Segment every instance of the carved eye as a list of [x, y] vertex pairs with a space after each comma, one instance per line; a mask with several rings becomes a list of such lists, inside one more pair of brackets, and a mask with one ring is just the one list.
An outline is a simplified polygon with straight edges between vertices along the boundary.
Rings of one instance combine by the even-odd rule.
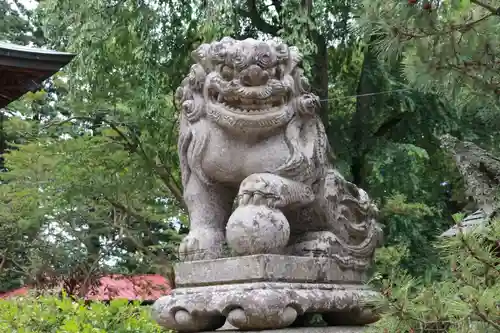
[[231, 67], [227, 66], [223, 66], [221, 73], [222, 77], [226, 80], [232, 80], [234, 74], [234, 70]]
[[271, 54], [268, 52], [262, 52], [256, 56], [256, 61], [259, 66], [263, 68], [268, 68], [272, 66], [273, 62], [273, 60]]
[[189, 114], [191, 113], [193, 109], [194, 103], [192, 100], [187, 100], [182, 103], [182, 107], [183, 111], [187, 114]]
[[241, 50], [236, 50], [232, 60], [233, 60], [234, 67], [240, 70], [245, 67], [246, 67], [247, 62], [247, 58], [244, 55]]

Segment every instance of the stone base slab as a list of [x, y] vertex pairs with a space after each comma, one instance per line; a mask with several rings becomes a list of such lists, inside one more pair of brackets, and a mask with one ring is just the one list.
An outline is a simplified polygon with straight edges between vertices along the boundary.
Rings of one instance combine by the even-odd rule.
[[277, 329], [300, 325], [308, 315], [320, 313], [329, 325], [363, 325], [371, 323], [377, 320], [376, 316], [364, 306], [364, 300], [377, 294], [361, 284], [338, 284], [270, 282], [256, 282], [185, 288], [180, 288], [173, 290], [172, 294], [158, 299], [153, 306], [153, 316], [161, 326], [181, 332], [194, 332], [213, 331], [222, 327], [226, 321], [237, 329], [250, 331], [254, 330]]
[[357, 263], [351, 263], [349, 268], [340, 266], [337, 260], [329, 258], [318, 258], [267, 254], [255, 255], [179, 263], [175, 266], [176, 278], [176, 286], [181, 287], [189, 287], [224, 284], [229, 283], [263, 282], [318, 283], [361, 283], [364, 279], [364, 274], [362, 270], [355, 270]]

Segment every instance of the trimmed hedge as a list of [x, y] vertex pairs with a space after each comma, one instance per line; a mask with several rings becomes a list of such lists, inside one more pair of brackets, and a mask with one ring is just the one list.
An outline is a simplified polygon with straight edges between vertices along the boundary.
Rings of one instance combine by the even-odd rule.
[[51, 296], [42, 296], [0, 300], [0, 332], [23, 333], [151, 333], [165, 333], [152, 319], [149, 312], [150, 307], [142, 307], [137, 304], [130, 304], [126, 301], [116, 300], [106, 304], [98, 302], [87, 304], [75, 301], [67, 297], [59, 298]]

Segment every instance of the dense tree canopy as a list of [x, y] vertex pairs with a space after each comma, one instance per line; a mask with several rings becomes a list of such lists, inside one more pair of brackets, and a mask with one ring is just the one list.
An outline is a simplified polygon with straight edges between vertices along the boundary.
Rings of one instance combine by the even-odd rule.
[[300, 47], [305, 54], [305, 66], [314, 91], [320, 96], [322, 117], [335, 155], [331, 157], [344, 175], [369, 192], [379, 205], [388, 247], [400, 246], [409, 250], [402, 263], [414, 276], [438, 269], [438, 252], [429, 244], [453, 222], [451, 215], [473, 205], [464, 194], [463, 182], [450, 155], [441, 148], [437, 136], [446, 132], [481, 144], [484, 148], [498, 152], [500, 126], [498, 114], [498, 61], [494, 52], [499, 48], [498, 16], [491, 10], [493, 1], [440, 1], [386, 1], [300, 0], [268, 1], [260, 0], [204, 1], [152, 0], [148, 1], [40, 0], [35, 10], [28, 11], [15, 1], [0, 0], [1, 39], [77, 53], [75, 60], [46, 83], [42, 91], [28, 94], [1, 112], [6, 116], [1, 129], [6, 171], [0, 175], [0, 218], [1, 238], [0, 290], [28, 281], [45, 282], [48, 276], [85, 278], [107, 271], [168, 273], [169, 264], [176, 259], [176, 245], [189, 226], [182, 199], [176, 144], [178, 110], [172, 95], [191, 65], [190, 52], [203, 42], [229, 35], [238, 38], [278, 38]]

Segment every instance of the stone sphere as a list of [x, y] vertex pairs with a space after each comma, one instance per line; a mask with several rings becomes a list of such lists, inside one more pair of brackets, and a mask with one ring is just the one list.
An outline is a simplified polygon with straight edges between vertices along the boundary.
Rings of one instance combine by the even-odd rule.
[[230, 217], [226, 229], [226, 236], [229, 247], [238, 255], [246, 255], [270, 253], [280, 253], [287, 245], [290, 235], [290, 226], [284, 214], [279, 210], [259, 205], [245, 205], [237, 208]]

